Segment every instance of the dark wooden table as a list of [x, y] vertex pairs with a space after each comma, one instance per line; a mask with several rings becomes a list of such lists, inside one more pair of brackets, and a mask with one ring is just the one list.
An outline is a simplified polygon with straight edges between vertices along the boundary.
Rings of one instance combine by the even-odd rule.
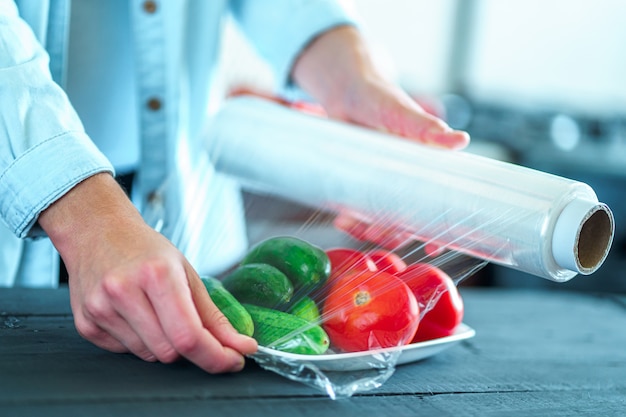
[[462, 288], [466, 307], [466, 323], [477, 330], [476, 336], [422, 361], [400, 366], [389, 380], [379, 388], [346, 399], [332, 400], [319, 391], [265, 370], [251, 360], [240, 374], [210, 376], [184, 361], [168, 365], [142, 362], [131, 355], [107, 353], [80, 338], [74, 329], [66, 288], [57, 290], [0, 289], [0, 416], [258, 416], [448, 416], [626, 416], [626, 298], [607, 294], [594, 295], [562, 291]]

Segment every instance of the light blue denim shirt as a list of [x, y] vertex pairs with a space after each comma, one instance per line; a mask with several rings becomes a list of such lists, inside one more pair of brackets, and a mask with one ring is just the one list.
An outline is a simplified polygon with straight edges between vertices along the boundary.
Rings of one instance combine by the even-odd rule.
[[[334, 0], [159, 0], [151, 2], [128, 0], [133, 55], [135, 112], [139, 151], [139, 164], [133, 192], [133, 200], [151, 223], [177, 244], [200, 273], [216, 273], [232, 264], [247, 247], [244, 216], [238, 184], [214, 172], [203, 149], [203, 131], [207, 119], [219, 106], [221, 90], [215, 86], [221, 34], [226, 18], [230, 13], [272, 68], [280, 85], [288, 87], [291, 67], [299, 52], [318, 34], [334, 26], [354, 23], [354, 18]], [[58, 281], [58, 256], [37, 225], [38, 214], [83, 179], [99, 172], [115, 172], [114, 166], [88, 136], [78, 115], [83, 107], [85, 112], [115, 106], [116, 102], [84, 102], [75, 110], [63, 89], [68, 72], [67, 57], [71, 7], [70, 0], [0, 0], [0, 219], [0, 286], [55, 286]], [[206, 204], [197, 204], [200, 197]]]

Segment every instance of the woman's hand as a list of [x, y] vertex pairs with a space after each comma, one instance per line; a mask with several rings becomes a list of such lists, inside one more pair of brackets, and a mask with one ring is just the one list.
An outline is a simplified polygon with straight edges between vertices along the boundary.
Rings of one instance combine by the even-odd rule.
[[[451, 129], [444, 121], [424, 111], [410, 96], [391, 80], [387, 79], [377, 67], [361, 34], [353, 27], [343, 26], [331, 30], [319, 36], [305, 50], [296, 62], [292, 74], [293, 80], [322, 105], [329, 117], [342, 120], [404, 137], [422, 144], [456, 150], [464, 148], [469, 142], [469, 135], [465, 132]], [[336, 227], [347, 232], [357, 239], [371, 241], [390, 249], [395, 249], [416, 240], [410, 230], [403, 229], [401, 225], [391, 225], [362, 217], [357, 213], [345, 211], [338, 214], [335, 220]]]
[[444, 121], [427, 113], [404, 91], [394, 82], [386, 78], [378, 69], [361, 34], [354, 27], [343, 26], [331, 30], [319, 36], [308, 46], [295, 63], [292, 75], [295, 82], [305, 90], [324, 107], [329, 117], [392, 133], [420, 143], [452, 149], [462, 149], [469, 143], [469, 135], [465, 132], [451, 129]]
[[180, 252], [166, 239], [147, 225], [112, 177], [107, 174], [98, 174], [82, 182], [41, 214], [39, 221], [61, 254], [68, 270], [71, 301], [76, 328], [83, 337], [100, 347], [113, 352], [130, 352], [147, 361], [173, 362], [182, 356], [210, 373], [237, 371], [243, 368], [245, 355], [256, 351], [257, 345], [254, 339], [238, 334], [213, 303], [197, 274]]

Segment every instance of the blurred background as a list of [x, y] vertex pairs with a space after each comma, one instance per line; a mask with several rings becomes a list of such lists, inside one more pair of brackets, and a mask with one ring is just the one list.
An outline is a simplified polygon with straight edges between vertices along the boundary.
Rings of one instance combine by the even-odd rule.
[[[351, 4], [362, 18], [363, 26], [374, 49], [384, 64], [384, 69], [427, 109], [443, 117], [452, 127], [468, 131], [473, 139], [468, 151], [586, 182], [614, 212], [616, 224], [615, 240], [609, 257], [599, 271], [590, 276], [579, 276], [566, 283], [557, 284], [503, 267], [489, 265], [467, 281], [467, 285], [513, 286], [594, 291], [626, 292], [626, 156], [626, 50], [623, 46], [626, 39], [626, 3], [620, 0], [396, 0], [385, 2], [377, 0], [353, 0]], [[230, 89], [243, 87], [271, 91], [274, 84], [270, 72], [232, 23], [224, 39], [224, 76]], [[275, 218], [299, 218], [294, 212], [298, 207], [282, 201], [267, 201]]]

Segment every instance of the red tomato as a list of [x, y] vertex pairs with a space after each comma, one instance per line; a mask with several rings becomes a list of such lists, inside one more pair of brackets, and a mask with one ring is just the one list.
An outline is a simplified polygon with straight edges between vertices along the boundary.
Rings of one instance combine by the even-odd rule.
[[326, 253], [330, 260], [331, 266], [331, 274], [330, 281], [344, 274], [349, 271], [376, 271], [377, 268], [374, 262], [369, 256], [362, 252], [355, 249], [347, 248], [334, 248], [326, 250]]
[[380, 249], [366, 253], [374, 262], [378, 270], [386, 272], [394, 275], [405, 270], [407, 267], [407, 265], [401, 257], [393, 252], [385, 250]]
[[[412, 342], [416, 342], [448, 336], [453, 334], [462, 321], [464, 313], [464, 304], [457, 287], [451, 277], [440, 269], [432, 265], [423, 263], [419, 263], [408, 266], [403, 272], [396, 275], [409, 286], [416, 298], [419, 306], [424, 314], [420, 321], [419, 327]], [[437, 303], [432, 305], [433, 301]]]
[[419, 324], [419, 308], [415, 297], [407, 285], [395, 276], [384, 272], [363, 271], [345, 274], [330, 285], [327, 297], [323, 305], [324, 328], [328, 334], [333, 347], [345, 352], [353, 352], [408, 344], [413, 338]]

